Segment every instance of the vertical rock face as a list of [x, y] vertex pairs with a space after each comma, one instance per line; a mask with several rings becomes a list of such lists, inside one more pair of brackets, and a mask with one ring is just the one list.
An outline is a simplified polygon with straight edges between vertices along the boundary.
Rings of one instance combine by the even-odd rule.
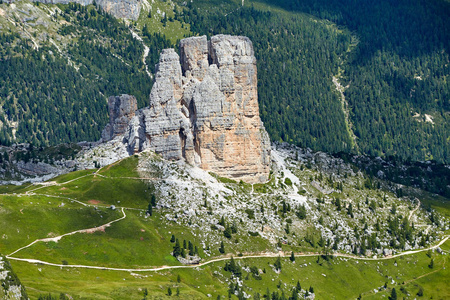
[[119, 96], [115, 96], [109, 97], [108, 102], [110, 121], [106, 126], [102, 133], [102, 138], [104, 141], [108, 141], [119, 135], [123, 135], [126, 131], [131, 118], [135, 116], [135, 113], [137, 109], [137, 101], [134, 96], [126, 95]]
[[180, 42], [180, 56], [171, 48], [162, 51], [156, 70], [155, 82], [150, 95], [150, 107], [141, 110], [131, 120], [126, 136], [131, 152], [137, 152], [149, 148], [161, 154], [165, 159], [178, 159], [185, 158], [189, 163], [223, 176], [252, 183], [267, 181], [270, 165], [270, 140], [259, 117], [256, 62], [251, 41], [246, 37], [222, 35], [216, 35], [208, 43], [206, 36], [187, 38]]

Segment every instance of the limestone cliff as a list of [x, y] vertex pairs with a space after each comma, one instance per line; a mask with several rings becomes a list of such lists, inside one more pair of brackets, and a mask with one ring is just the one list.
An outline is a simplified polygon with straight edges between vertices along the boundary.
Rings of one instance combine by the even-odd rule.
[[[104, 10], [115, 17], [125, 19], [137, 20], [139, 16], [141, 8], [141, 0], [95, 0], [96, 4], [100, 6]], [[64, 4], [73, 3], [78, 3], [82, 5], [88, 5], [94, 3], [94, 0], [31, 0], [34, 2], [38, 2], [55, 4], [60, 3]]]
[[122, 135], [126, 132], [130, 119], [134, 116], [137, 109], [137, 101], [134, 96], [126, 95], [122, 95], [120, 96], [113, 96], [109, 97], [108, 102], [110, 122], [107, 124], [102, 133], [102, 139], [106, 141], [112, 139], [117, 136]]
[[[137, 112], [131, 119], [124, 139], [128, 144], [130, 152], [138, 152], [147, 149], [153, 150], [167, 159], [184, 159], [191, 164], [225, 177], [241, 180], [251, 183], [262, 182], [268, 179], [270, 164], [270, 141], [259, 116], [257, 88], [257, 75], [256, 62], [251, 41], [246, 37], [222, 35], [216, 35], [208, 42], [206, 36], [183, 39], [180, 43], [180, 56], [172, 49], [163, 50], [156, 68], [155, 80], [150, 96], [149, 106]], [[110, 126], [116, 126], [117, 121], [111, 121]]]

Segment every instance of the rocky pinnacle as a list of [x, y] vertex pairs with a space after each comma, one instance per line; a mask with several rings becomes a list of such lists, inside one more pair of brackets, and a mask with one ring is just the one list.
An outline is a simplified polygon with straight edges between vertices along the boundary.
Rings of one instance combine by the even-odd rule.
[[[191, 164], [225, 177], [252, 183], [268, 181], [270, 166], [270, 140], [259, 116], [256, 61], [251, 41], [247, 37], [223, 35], [215, 35], [208, 41], [206, 36], [186, 38], [180, 41], [180, 55], [173, 49], [166, 49], [161, 52], [159, 62], [156, 66], [155, 80], [150, 96], [149, 107], [137, 111], [130, 119], [124, 138], [128, 145], [130, 152], [134, 153], [149, 149], [161, 154], [163, 158], [175, 160], [184, 159]], [[108, 129], [111, 133], [111, 126], [122, 128], [122, 122], [111, 121]], [[110, 114], [112, 105], [121, 106], [110, 101]]]

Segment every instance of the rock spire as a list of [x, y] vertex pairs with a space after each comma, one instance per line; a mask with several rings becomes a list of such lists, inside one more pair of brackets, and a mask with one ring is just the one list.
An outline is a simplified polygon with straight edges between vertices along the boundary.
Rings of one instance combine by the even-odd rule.
[[257, 87], [257, 76], [256, 61], [251, 41], [247, 37], [223, 35], [215, 35], [208, 41], [206, 36], [186, 38], [180, 41], [180, 56], [172, 49], [163, 50], [156, 68], [155, 80], [150, 96], [149, 107], [139, 110], [136, 115], [131, 117], [127, 131], [124, 136], [131, 152], [139, 152], [148, 148], [160, 154], [166, 159], [185, 159], [189, 163], [222, 176], [251, 183], [263, 182], [268, 179], [270, 168], [270, 141], [259, 115]]

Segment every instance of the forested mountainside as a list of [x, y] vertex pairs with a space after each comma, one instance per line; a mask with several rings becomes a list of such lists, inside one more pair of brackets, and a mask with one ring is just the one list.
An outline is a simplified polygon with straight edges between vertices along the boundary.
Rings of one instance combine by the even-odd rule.
[[[433, 159], [449, 163], [450, 144], [449, 133], [450, 86], [448, 80], [450, 72], [449, 58], [450, 40], [450, 4], [444, 1], [358, 1], [346, 0], [324, 1], [265, 0], [266, 4], [278, 6], [296, 14], [284, 14], [274, 10], [264, 13], [249, 7], [225, 15], [219, 8], [207, 12], [204, 5], [197, 9], [195, 3], [186, 9], [185, 16], [193, 31], [202, 34], [214, 34], [224, 32], [249, 36], [256, 45], [256, 55], [259, 66], [259, 91], [262, 117], [272, 138], [331, 152], [351, 150], [377, 156], [390, 155], [417, 160]], [[332, 81], [333, 75], [342, 87], [344, 99], [340, 97]], [[341, 105], [341, 99], [344, 110], [348, 107], [348, 118], [346, 121]], [[316, 16], [318, 20], [302, 14], [306, 13]], [[268, 9], [255, 3], [256, 8]]]
[[[36, 3], [17, 2], [9, 6], [3, 5], [3, 12], [9, 13], [13, 18], [0, 18], [0, 65], [0, 123], [3, 127], [0, 131], [0, 144], [7, 145], [16, 142], [30, 142], [37, 146], [58, 144], [66, 142], [95, 141], [99, 139], [101, 132], [107, 121], [107, 96], [127, 93], [135, 95], [141, 108], [147, 104], [152, 82], [146, 73], [142, 59], [143, 45], [139, 40], [133, 38], [130, 30], [123, 23], [93, 6], [84, 6], [73, 4], [53, 6]], [[162, 36], [153, 34], [147, 38], [158, 52], [168, 44]]]
[[308, 16], [297, 14], [289, 14], [258, 10], [252, 7], [244, 7], [235, 12], [227, 14], [217, 11], [209, 13], [203, 8], [189, 7], [180, 18], [191, 24], [191, 30], [199, 34], [207, 34], [228, 33], [248, 36], [253, 41], [258, 67], [258, 88], [261, 116], [272, 139], [285, 141], [331, 152], [348, 151], [352, 150], [352, 141], [347, 130], [340, 97], [333, 84], [332, 77], [339, 72], [339, 57], [343, 56], [351, 44], [351, 35], [347, 32], [340, 30], [331, 24], [326, 24]]
[[[161, 49], [175, 44], [174, 37], [202, 34], [211, 35], [221, 33], [245, 35], [253, 41], [258, 67], [260, 113], [272, 140], [283, 141], [328, 152], [348, 152], [415, 160], [434, 160], [450, 163], [450, 119], [449, 52], [450, 4], [445, 1], [396, 1], [384, 0], [376, 2], [344, 0], [321, 1], [267, 0], [246, 2], [230, 1], [165, 2], [165, 12], [160, 6], [161, 0], [144, 6], [138, 21], [130, 23], [130, 27], [144, 37], [144, 42], [150, 49], [146, 61], [151, 73]], [[0, 135], [0, 144], [29, 141], [37, 145], [56, 144], [62, 142], [98, 139], [107, 118], [106, 97], [123, 93], [135, 94], [140, 108], [146, 105], [152, 81], [147, 75], [142, 60], [143, 44], [133, 38], [127, 25], [99, 11], [92, 6], [58, 5], [61, 10], [56, 12], [54, 5], [33, 4], [34, 8], [49, 11], [47, 20], [53, 32], [47, 26], [33, 26], [43, 20], [16, 19], [17, 26], [27, 29], [31, 34], [13, 35], [10, 22], [0, 22], [2, 34], [0, 72], [0, 99], [3, 110], [0, 116], [3, 125]], [[50, 31], [48, 39], [42, 38], [42, 31]], [[39, 49], [33, 49], [34, 43], [39, 37]], [[4, 12], [12, 7], [0, 4]]]

